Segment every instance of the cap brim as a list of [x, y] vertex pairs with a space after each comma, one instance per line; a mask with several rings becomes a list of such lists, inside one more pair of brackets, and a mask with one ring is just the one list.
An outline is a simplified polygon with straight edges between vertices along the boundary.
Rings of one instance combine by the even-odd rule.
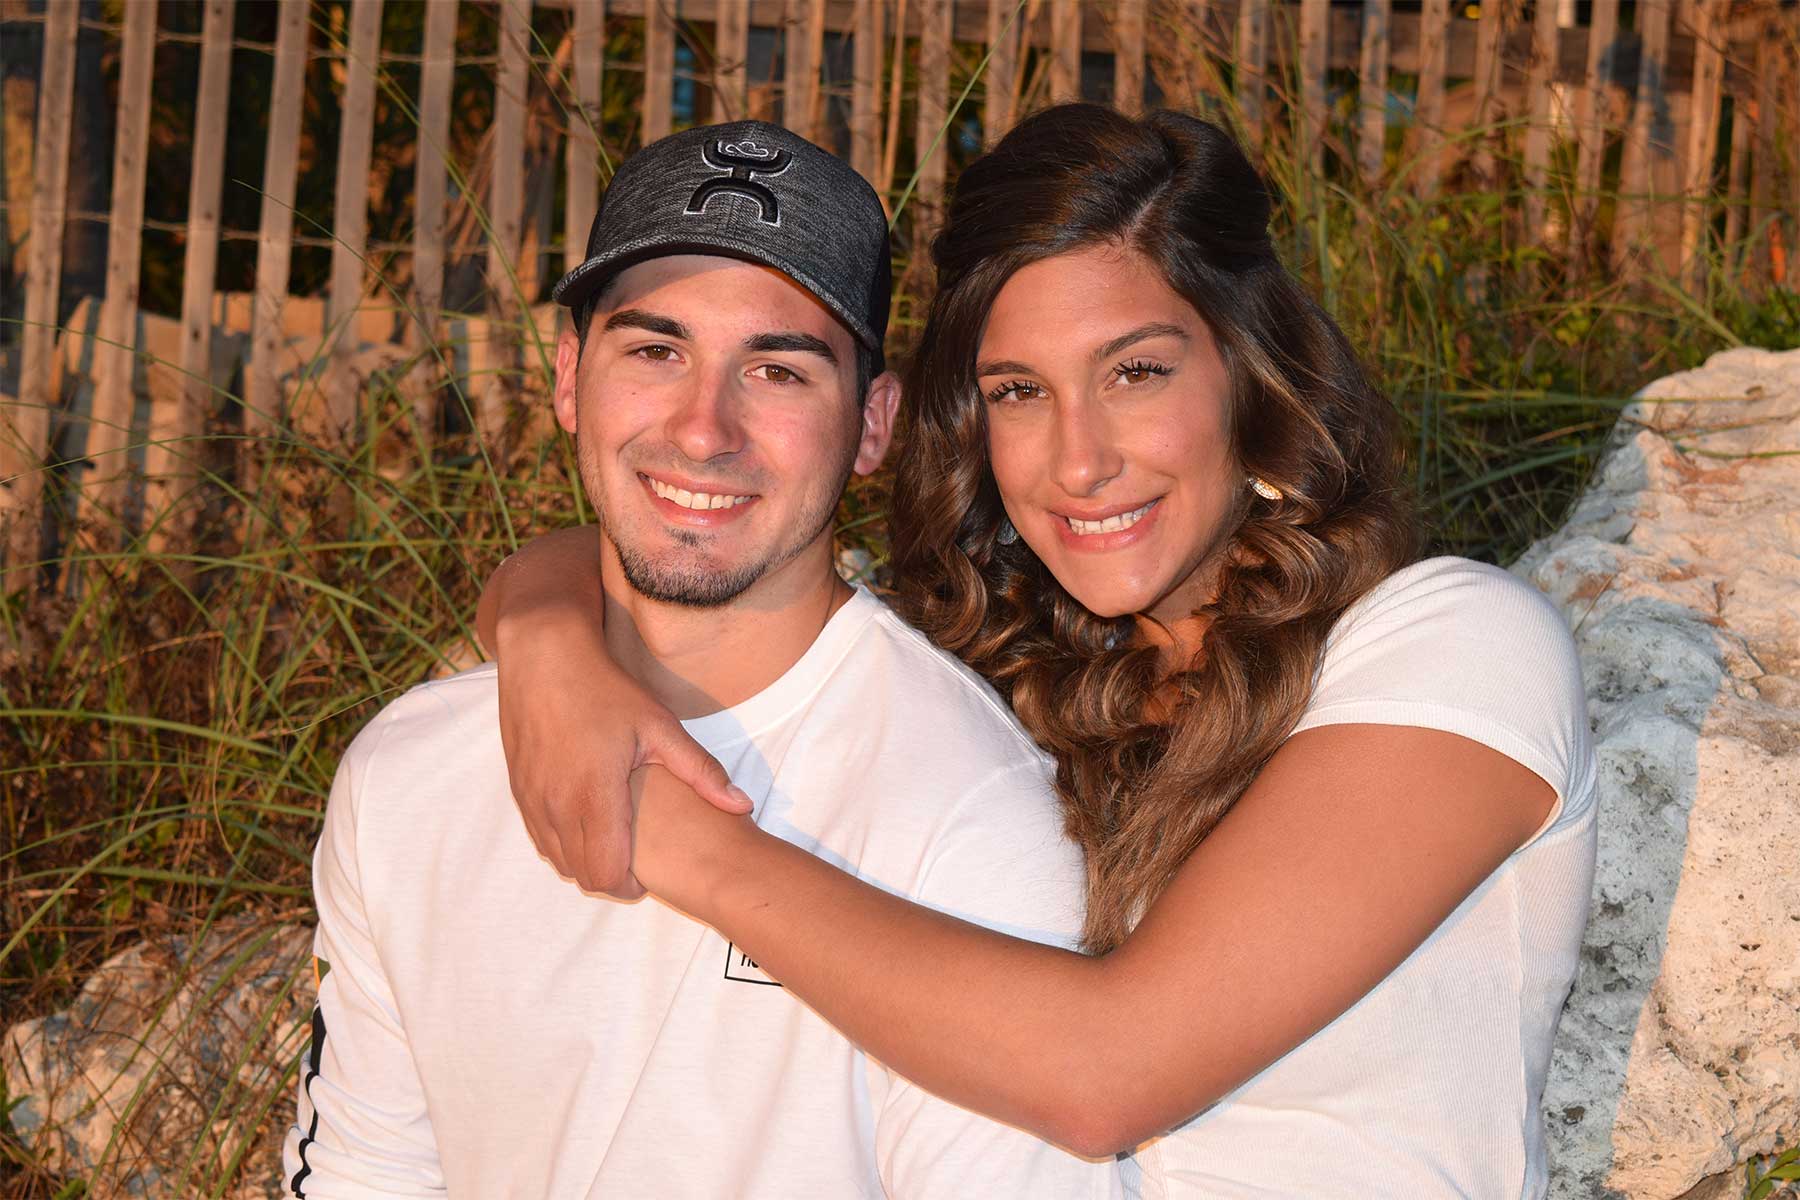
[[564, 275], [552, 289], [552, 301], [574, 309], [597, 294], [612, 277], [631, 266], [655, 258], [681, 254], [724, 256], [767, 266], [787, 275], [825, 305], [864, 345], [875, 353], [879, 365], [882, 355], [882, 343], [867, 323], [830, 298], [808, 274], [762, 246], [714, 237], [703, 242], [674, 236], [640, 239], [583, 262]]

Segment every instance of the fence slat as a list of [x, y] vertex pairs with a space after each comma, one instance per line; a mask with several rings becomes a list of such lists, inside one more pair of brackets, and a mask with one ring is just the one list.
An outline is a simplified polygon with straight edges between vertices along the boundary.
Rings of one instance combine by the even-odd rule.
[[675, 40], [675, 0], [651, 0], [646, 9], [645, 21], [643, 117], [642, 143], [647, 144], [668, 135], [672, 129], [672, 114]]
[[783, 98], [783, 125], [801, 136], [811, 139], [816, 137], [821, 60], [824, 29], [824, 0], [787, 0], [785, 23]]
[[368, 183], [373, 142], [373, 125], [382, 4], [384, 0], [354, 0], [351, 11], [342, 120], [338, 148], [332, 234], [331, 273], [326, 312], [326, 335], [331, 341], [324, 391], [323, 435], [347, 443], [357, 420], [360, 390], [353, 367], [360, 346], [356, 315], [364, 297], [367, 275], [365, 261], [368, 221]]
[[852, 167], [873, 184], [878, 175], [880, 154], [880, 120], [879, 101], [884, 45], [885, 0], [856, 0], [856, 21], [853, 33], [853, 70], [850, 126]]
[[1696, 45], [1695, 76], [1691, 99], [1689, 136], [1685, 149], [1680, 261], [1684, 280], [1696, 269], [1713, 183], [1722, 96], [1721, 85], [1724, 62], [1725, 0], [1698, 0], [1690, 11]]
[[714, 90], [721, 111], [717, 115], [719, 120], [740, 119], [748, 115], [747, 72], [749, 9], [748, 3], [726, 4], [718, 16], [715, 53]]
[[1151, 56], [1151, 77], [1162, 94], [1161, 103], [1172, 107], [1204, 110], [1218, 94], [1221, 77], [1217, 63], [1226, 56], [1209, 27], [1208, 0], [1158, 0], [1150, 11], [1155, 30], [1151, 40], [1164, 51]]
[[[252, 330], [251, 366], [245, 380], [244, 428], [251, 438], [264, 434], [283, 417], [280, 387], [281, 359], [286, 340], [283, 325], [290, 272], [304, 80], [309, 36], [309, 0], [280, 0], [267, 148], [265, 157]], [[246, 440], [241, 485], [249, 485], [253, 440]]]
[[923, 247], [940, 220], [946, 172], [946, 139], [944, 127], [948, 112], [949, 62], [952, 32], [952, 0], [919, 0], [918, 13], [920, 20], [919, 87], [915, 142], [919, 156], [914, 193], [908, 202], [912, 209], [916, 245]]
[[1476, 130], [1473, 163], [1475, 175], [1487, 187], [1495, 182], [1495, 161], [1492, 146], [1496, 134], [1490, 129], [1499, 116], [1497, 99], [1503, 83], [1504, 61], [1502, 50], [1511, 12], [1511, 0], [1485, 0], [1481, 3], [1474, 64], [1474, 104], [1471, 120]]
[[881, 167], [876, 189], [886, 207], [891, 202], [898, 150], [905, 59], [908, 0], [899, 0], [893, 27], [892, 70], [889, 74], [889, 89], [886, 108]]
[[1614, 228], [1614, 259], [1616, 267], [1627, 268], [1640, 252], [1655, 197], [1652, 190], [1651, 133], [1659, 101], [1667, 98], [1661, 85], [1669, 31], [1671, 0], [1639, 0], [1636, 10], [1636, 30], [1640, 43], [1638, 76], [1621, 159], [1620, 194]]
[[[1424, 0], [1421, 27], [1419, 78], [1415, 112], [1417, 135], [1415, 142], [1417, 189], [1421, 196], [1434, 195], [1439, 185], [1442, 169], [1443, 125], [1450, 12], [1448, 0]], [[1549, 8], [1554, 16], [1554, 5], [1539, 5]]]
[[1540, 0], [1534, 10], [1531, 50], [1527, 76], [1528, 120], [1524, 140], [1524, 171], [1526, 237], [1532, 244], [1541, 244], [1545, 236], [1546, 196], [1552, 132], [1551, 119], [1557, 48], [1557, 5]]
[[[1114, 94], [1115, 104], [1121, 111], [1135, 116], [1143, 110], [1145, 89], [1146, 35], [1146, 0], [1116, 0], [1114, 27], [1115, 53]], [[1309, 3], [1328, 3], [1328, 0], [1308, 0]]]
[[181, 330], [181, 383], [178, 403], [152, 405], [149, 416], [149, 439], [146, 447], [147, 511], [158, 517], [159, 543], [185, 532], [190, 514], [176, 511], [162, 516], [187, 491], [196, 476], [194, 439], [203, 430], [212, 399], [212, 305], [219, 239], [221, 197], [235, 4], [230, 0], [208, 0], [204, 14], [184, 264]]
[[1362, 18], [1358, 102], [1360, 117], [1358, 140], [1358, 167], [1365, 181], [1372, 184], [1381, 176], [1384, 159], [1388, 94], [1389, 48], [1391, 0], [1365, 0]]
[[566, 205], [564, 268], [569, 271], [585, 259], [587, 237], [598, 206], [601, 147], [599, 141], [604, 50], [605, 0], [576, 0], [572, 47], [575, 101], [579, 111], [570, 115], [570, 133], [565, 145]]
[[35, 121], [30, 235], [27, 248], [24, 326], [22, 331], [20, 389], [16, 409], [8, 415], [11, 435], [0, 437], [0, 539], [0, 564], [34, 562], [37, 556], [38, 502], [43, 492], [43, 467], [49, 455], [49, 408], [55, 400], [48, 387], [55, 350], [67, 192], [76, 42], [78, 34], [78, 0], [50, 0], [46, 5], [42, 63]]
[[[1787, 12], [1786, 17], [1788, 27], [1785, 40], [1789, 50], [1784, 74], [1784, 84], [1776, 94], [1786, 96], [1786, 104], [1781, 106], [1786, 112], [1790, 146], [1800, 145], [1800, 12]], [[1800, 164], [1794, 164], [1789, 170], [1789, 240], [1787, 246], [1786, 282], [1788, 287], [1800, 290]]]
[[1782, 53], [1777, 39], [1780, 33], [1778, 10], [1771, 6], [1765, 13], [1762, 34], [1759, 38], [1755, 57], [1754, 130], [1749, 206], [1756, 243], [1748, 266], [1762, 278], [1773, 281], [1772, 245], [1780, 219], [1775, 190], [1776, 132], [1779, 121], [1776, 86], [1781, 74]]
[[503, 0], [494, 119], [490, 135], [493, 153], [488, 208], [491, 230], [487, 265], [489, 370], [485, 379], [472, 385], [477, 392], [477, 421], [481, 435], [496, 442], [504, 432], [513, 397], [523, 322], [531, 297], [520, 297], [518, 279], [513, 269], [522, 248], [524, 187], [523, 165], [526, 92], [529, 85], [530, 0]]
[[1051, 60], [1049, 75], [1050, 96], [1053, 103], [1079, 100], [1081, 95], [1082, 5], [1078, 3], [1064, 3], [1053, 0], [1050, 4]]
[[1023, 16], [1020, 0], [988, 0], [985, 43], [989, 51], [983, 111], [983, 139], [990, 146], [1011, 128], [1016, 118], [1019, 61]]
[[415, 187], [413, 294], [418, 320], [407, 332], [415, 347], [434, 334], [442, 302], [444, 281], [448, 143], [458, 0], [428, 0], [423, 37], [419, 108], [420, 118]]
[[1608, 131], [1615, 120], [1611, 111], [1608, 60], [1617, 32], [1619, 0], [1594, 0], [1589, 28], [1584, 84], [1580, 93], [1576, 123], [1577, 149], [1577, 171], [1570, 234], [1570, 265], [1578, 268], [1589, 256]]
[[1326, 121], [1326, 78], [1329, 48], [1330, 0], [1301, 0], [1299, 46], [1302, 101], [1301, 112], [1300, 146], [1315, 173], [1322, 167]]
[[1240, 0], [1238, 17], [1236, 59], [1238, 67], [1237, 98], [1247, 140], [1253, 149], [1258, 150], [1262, 147], [1267, 67], [1269, 54], [1268, 24], [1269, 16], [1267, 0]]
[[83, 473], [78, 518], [81, 524], [119, 519], [129, 470], [128, 455], [135, 398], [133, 384], [151, 91], [156, 28], [156, 3], [126, 5], [122, 44], [107, 253], [106, 288], [94, 349], [94, 393], [87, 433], [88, 469]]

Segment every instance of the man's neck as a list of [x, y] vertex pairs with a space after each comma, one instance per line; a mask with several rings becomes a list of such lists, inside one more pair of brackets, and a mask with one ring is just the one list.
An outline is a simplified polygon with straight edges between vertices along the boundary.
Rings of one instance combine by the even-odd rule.
[[742, 703], [775, 682], [809, 649], [831, 617], [853, 593], [832, 570], [829, 538], [763, 577], [737, 599], [716, 608], [695, 608], [651, 600], [629, 586], [609, 545], [604, 560], [606, 641], [613, 659], [683, 720], [699, 717]]

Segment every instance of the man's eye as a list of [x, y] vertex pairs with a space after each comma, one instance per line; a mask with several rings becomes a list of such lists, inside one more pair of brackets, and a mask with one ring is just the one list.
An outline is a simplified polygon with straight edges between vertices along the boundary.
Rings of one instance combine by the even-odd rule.
[[762, 373], [764, 378], [770, 382], [778, 384], [787, 384], [801, 381], [801, 377], [791, 368], [778, 364], [763, 364], [756, 370]]
[[637, 348], [633, 353], [637, 356], [653, 361], [667, 361], [674, 356], [674, 349], [660, 343]]

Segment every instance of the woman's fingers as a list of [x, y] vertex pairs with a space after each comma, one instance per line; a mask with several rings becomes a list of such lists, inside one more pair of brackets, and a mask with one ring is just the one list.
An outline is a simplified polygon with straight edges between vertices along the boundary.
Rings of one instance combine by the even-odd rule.
[[753, 804], [750, 797], [732, 782], [724, 767], [690, 736], [678, 722], [672, 720], [656, 724], [646, 731], [642, 761], [661, 765], [712, 805], [728, 813], [741, 814], [751, 811]]

